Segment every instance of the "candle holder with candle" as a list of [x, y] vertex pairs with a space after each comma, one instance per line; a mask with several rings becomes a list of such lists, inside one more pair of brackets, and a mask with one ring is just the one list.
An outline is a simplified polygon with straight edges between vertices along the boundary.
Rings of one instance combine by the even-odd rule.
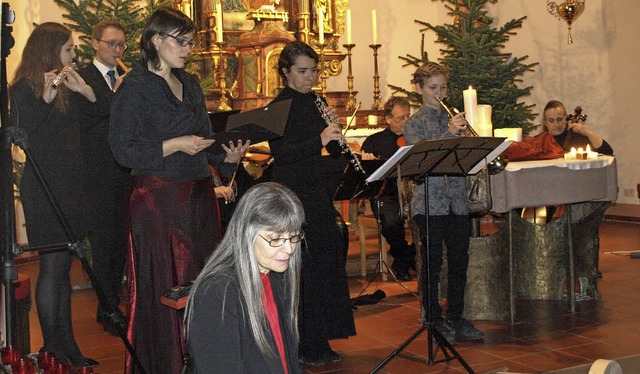
[[378, 70], [378, 50], [381, 46], [381, 44], [372, 44], [368, 46], [373, 49], [374, 65], [374, 74], [373, 78], [374, 82], [374, 90], [373, 103], [370, 109], [377, 110], [383, 110], [383, 104], [381, 100], [380, 89], [380, 83], [379, 82], [380, 78]]
[[348, 99], [346, 107], [347, 110], [354, 110], [356, 107], [356, 99], [353, 88], [354, 88], [354, 78], [352, 72], [352, 50], [355, 46], [355, 44], [345, 44], [343, 45], [347, 50], [348, 73], [347, 77]]
[[229, 111], [232, 109], [228, 103], [227, 95], [231, 91], [226, 87], [225, 64], [224, 52], [223, 50], [226, 43], [224, 42], [215, 42], [219, 52], [218, 61], [218, 78], [220, 94], [220, 100], [219, 104], [217, 108], [218, 111]]

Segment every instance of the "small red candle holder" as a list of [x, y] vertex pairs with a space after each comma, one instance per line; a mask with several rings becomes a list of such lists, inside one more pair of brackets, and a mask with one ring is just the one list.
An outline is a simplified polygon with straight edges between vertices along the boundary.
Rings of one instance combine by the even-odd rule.
[[0, 354], [1, 360], [4, 365], [12, 365], [17, 363], [20, 359], [22, 355], [21, 349], [16, 346], [5, 346], [0, 349]]
[[20, 358], [18, 362], [12, 365], [11, 364], [13, 374], [35, 374], [36, 372], [35, 366], [33, 360], [29, 358]]
[[39, 368], [44, 370], [49, 368], [56, 359], [55, 353], [53, 352], [46, 351], [44, 352], [39, 352], [36, 356], [37, 360], [37, 364]]

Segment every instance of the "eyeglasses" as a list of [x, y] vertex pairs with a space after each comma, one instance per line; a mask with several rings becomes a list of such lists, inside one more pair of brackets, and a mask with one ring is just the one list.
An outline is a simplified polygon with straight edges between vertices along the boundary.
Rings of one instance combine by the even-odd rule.
[[392, 117], [392, 118], [401, 122], [405, 121], [411, 116], [408, 114], [406, 115], [404, 115], [396, 117]]
[[196, 44], [196, 42], [195, 41], [191, 41], [184, 38], [165, 33], [162, 34], [169, 37], [170, 37], [176, 41], [181, 47], [190, 47], [191, 49], [195, 48]]
[[300, 231], [298, 234], [293, 236], [289, 238], [282, 238], [268, 239], [259, 234], [258, 235], [263, 239], [272, 247], [278, 247], [282, 246], [286, 243], [287, 239], [292, 244], [296, 244], [300, 242], [304, 239], [304, 232]]
[[113, 41], [115, 40], [108, 41], [99, 39], [95, 39], [99, 42], [103, 42], [106, 43], [109, 48], [112, 49], [121, 48], [123, 51], [127, 49], [128, 47], [129, 46], [125, 42]]

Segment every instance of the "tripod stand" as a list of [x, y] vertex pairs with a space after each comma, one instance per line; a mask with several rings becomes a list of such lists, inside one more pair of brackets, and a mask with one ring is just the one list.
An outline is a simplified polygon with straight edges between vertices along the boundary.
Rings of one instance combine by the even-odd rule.
[[[119, 335], [141, 373], [146, 373], [137, 356], [133, 347], [127, 338], [126, 333], [122, 328], [120, 318], [116, 310], [116, 306], [111, 305], [96, 277], [86, 257], [86, 253], [90, 247], [87, 240], [75, 240], [76, 236], [63, 214], [59, 204], [50, 188], [40, 167], [28, 144], [27, 136], [24, 130], [16, 127], [5, 127], [3, 129], [3, 152], [8, 147], [10, 152], [11, 144], [15, 142], [25, 153], [32, 166], [40, 185], [45, 193], [58, 220], [69, 242], [28, 248], [23, 248], [14, 243], [11, 244], [11, 251], [5, 255], [5, 268], [7, 264], [7, 259], [20, 254], [24, 251], [37, 251], [42, 255], [67, 250], [80, 261], [83, 267], [92, 283], [99, 301], [106, 307], [108, 316], [112, 321]], [[14, 228], [13, 233], [4, 232], [6, 236], [10, 236], [15, 239], [15, 222], [10, 226]], [[7, 318], [7, 325], [12, 325], [14, 320]], [[17, 274], [17, 270], [12, 270], [11, 273]], [[7, 342], [12, 341], [8, 335]], [[8, 180], [12, 180], [10, 173]], [[12, 332], [13, 328], [7, 330]]]
[[[426, 249], [424, 257], [426, 270], [426, 277], [421, 282], [426, 282], [426, 286], [421, 289], [426, 290], [427, 298], [426, 306], [427, 312], [427, 319], [423, 323], [421, 327], [375, 368], [371, 373], [376, 373], [405, 348], [423, 332], [427, 330], [428, 356], [426, 361], [418, 358], [406, 356], [407, 358], [424, 362], [430, 366], [440, 362], [457, 359], [469, 374], [474, 372], [460, 355], [435, 327], [434, 318], [431, 312], [430, 288], [434, 286], [430, 280], [429, 232], [429, 213], [427, 176], [439, 176], [452, 175], [461, 176], [477, 172], [491, 155], [495, 148], [504, 140], [493, 138], [447, 138], [433, 141], [421, 141], [412, 146], [402, 147], [382, 167], [367, 180], [368, 182], [393, 176], [400, 178], [401, 174], [407, 176], [419, 176], [425, 179], [424, 185], [426, 226], [425, 245]], [[433, 347], [434, 342], [443, 353], [444, 359], [436, 360], [435, 356], [438, 350]], [[422, 269], [419, 274], [425, 274]]]
[[382, 214], [379, 207], [383, 204], [382, 197], [387, 181], [384, 181], [378, 194], [373, 198], [372, 205], [372, 209], [375, 209], [375, 214], [377, 226], [378, 257], [377, 263], [376, 263], [373, 274], [366, 285], [355, 298], [357, 300], [368, 288], [373, 282], [377, 283], [381, 280], [383, 280], [383, 275], [389, 273], [397, 284], [401, 286], [410, 293], [419, 299], [419, 297], [416, 293], [412, 291], [403, 283], [397, 278], [394, 272], [384, 259], [383, 252], [387, 248], [383, 248], [382, 231], [382, 227], [383, 223], [382, 218]]

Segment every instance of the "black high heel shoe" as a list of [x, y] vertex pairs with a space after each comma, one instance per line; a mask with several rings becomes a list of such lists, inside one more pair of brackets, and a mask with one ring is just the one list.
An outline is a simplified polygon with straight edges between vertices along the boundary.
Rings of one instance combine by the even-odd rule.
[[68, 356], [67, 359], [71, 365], [75, 368], [90, 367], [95, 367], [99, 365], [99, 362], [90, 358], [85, 357], [80, 355], [81, 356]]

